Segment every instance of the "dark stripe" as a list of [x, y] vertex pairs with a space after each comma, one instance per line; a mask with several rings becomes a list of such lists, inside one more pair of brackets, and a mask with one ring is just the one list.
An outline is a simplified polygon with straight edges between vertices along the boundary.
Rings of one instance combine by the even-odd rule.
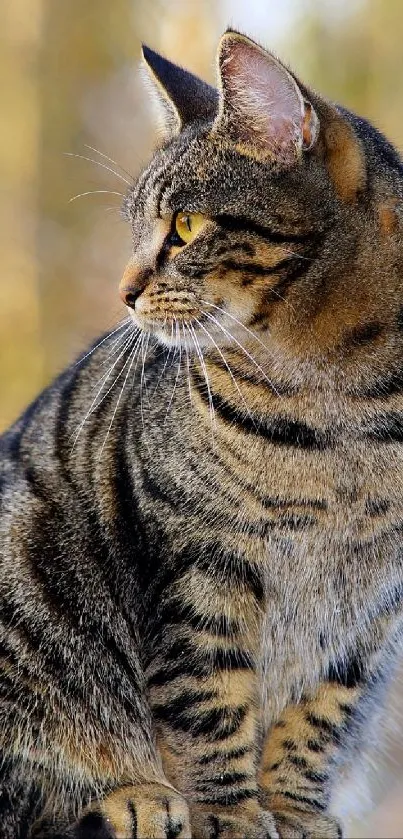
[[253, 670], [255, 667], [255, 663], [253, 655], [247, 651], [236, 647], [219, 647], [209, 652], [209, 654], [212, 658], [214, 670], [224, 670], [247, 669]]
[[234, 552], [225, 551], [219, 543], [207, 543], [200, 552], [201, 557], [197, 562], [197, 567], [205, 571], [205, 573], [216, 578], [219, 583], [228, 586], [229, 590], [241, 587], [249, 590], [258, 602], [262, 602], [265, 597], [265, 591], [261, 568], [248, 561], [245, 557]]
[[233, 735], [240, 727], [248, 710], [247, 706], [240, 706], [236, 708], [226, 706], [210, 709], [206, 711], [192, 709], [175, 713], [173, 709], [173, 703], [154, 706], [153, 713], [160, 722], [164, 722], [174, 731], [190, 732], [194, 736], [205, 736], [211, 741], [215, 741], [225, 739]]
[[288, 530], [292, 532], [300, 532], [312, 528], [317, 524], [317, 520], [311, 516], [298, 516], [289, 515], [266, 520], [262, 520], [247, 523], [243, 523], [239, 526], [239, 530], [246, 532], [250, 535], [256, 535], [262, 538], [266, 537], [270, 533], [277, 530]]
[[280, 302], [285, 300], [291, 287], [303, 277], [312, 266], [313, 258], [308, 257], [305, 259], [297, 256], [290, 261], [288, 270], [285, 276], [280, 279], [275, 285], [265, 291], [263, 302], [271, 304]]
[[396, 442], [403, 443], [403, 415], [397, 412], [391, 411], [377, 416], [372, 425], [368, 430], [366, 434], [367, 438], [379, 442], [391, 443]]
[[354, 704], [349, 704], [345, 702], [340, 702], [339, 705], [341, 712], [348, 718], [352, 716], [355, 713], [356, 707]]
[[292, 261], [291, 257], [288, 257], [271, 266], [266, 266], [259, 263], [247, 262], [240, 262], [230, 259], [223, 260], [218, 264], [218, 268], [224, 267], [228, 271], [232, 271], [241, 273], [245, 276], [241, 283], [244, 287], [252, 282], [252, 276], [265, 277], [274, 274], [276, 274], [289, 266]]
[[235, 251], [240, 251], [250, 256], [255, 256], [256, 248], [249, 242], [231, 242], [225, 234], [224, 239], [224, 244], [219, 246], [214, 252], [214, 257], [219, 257]]
[[[137, 839], [138, 835], [138, 825], [136, 807], [133, 801], [129, 800], [128, 803], [128, 809], [130, 813], [131, 819], [131, 833], [132, 831], [131, 839]], [[113, 833], [110, 839], [115, 839]], [[97, 834], [93, 839], [98, 839]]]
[[176, 679], [181, 679], [185, 676], [194, 676], [200, 678], [204, 678], [210, 674], [208, 670], [203, 666], [195, 662], [190, 662], [189, 661], [167, 667], [165, 663], [147, 678], [148, 687], [161, 687]]
[[228, 647], [217, 647], [207, 650], [194, 645], [187, 639], [176, 638], [170, 643], [168, 643], [164, 650], [164, 658], [168, 661], [178, 662], [183, 660], [186, 656], [189, 663], [193, 661], [201, 665], [205, 664], [205, 672], [211, 673], [217, 670], [242, 669], [254, 669], [255, 665], [253, 657], [249, 652], [234, 646]]
[[348, 688], [353, 688], [362, 682], [364, 675], [364, 665], [359, 655], [355, 655], [346, 660], [341, 660], [330, 663], [326, 675], [326, 679], [330, 682], [334, 682]]
[[340, 726], [337, 725], [322, 717], [318, 717], [316, 714], [309, 713], [306, 718], [310, 725], [314, 728], [319, 730], [324, 738], [328, 740], [333, 740], [338, 743], [340, 739]]
[[[177, 639], [169, 645], [168, 649], [164, 649], [163, 658], [163, 662], [160, 667], [148, 676], [148, 684], [150, 687], [155, 686], [162, 686], [178, 678], [182, 678], [185, 676], [194, 676], [202, 679], [213, 674], [214, 671], [212, 659], [206, 656], [200, 655], [200, 651], [187, 639]], [[162, 639], [159, 637], [154, 640], [154, 646], [161, 648]]]
[[275, 762], [264, 766], [263, 769], [264, 772], [273, 772], [278, 770], [283, 763], [283, 759], [280, 760]]
[[253, 780], [254, 777], [245, 772], [240, 772], [235, 770], [233, 771], [226, 771], [212, 777], [204, 777], [199, 783], [196, 788], [198, 791], [202, 791], [211, 785], [220, 787], [231, 786], [242, 781]]
[[292, 507], [305, 507], [322, 511], [327, 510], [328, 506], [327, 502], [323, 499], [297, 499], [299, 498], [292, 499], [282, 498], [278, 496], [265, 496], [260, 499], [263, 507], [266, 509], [286, 509]]
[[282, 791], [281, 794], [288, 799], [301, 804], [307, 805], [313, 809], [321, 812], [326, 810], [326, 804], [315, 799], [313, 799], [288, 791]]
[[219, 214], [214, 217], [214, 221], [225, 230], [233, 232], [242, 231], [247, 231], [260, 237], [271, 243], [282, 243], [286, 242], [303, 243], [309, 242], [323, 235], [316, 230], [295, 233], [288, 231], [275, 231], [254, 221], [243, 216], [234, 216], [227, 214]]
[[309, 781], [315, 783], [326, 783], [329, 779], [328, 773], [312, 770], [307, 770], [302, 773], [305, 778]]
[[[238, 804], [245, 800], [258, 799], [258, 793], [257, 789], [243, 788], [238, 790], [229, 791], [224, 794], [207, 797], [203, 797], [202, 801], [204, 805], [231, 806]], [[211, 836], [210, 832], [208, 835]]]
[[385, 399], [390, 396], [403, 392], [403, 371], [398, 370], [388, 374], [372, 383], [369, 387], [365, 387], [358, 395], [360, 398]]
[[372, 321], [365, 324], [357, 325], [350, 329], [345, 331], [340, 342], [340, 348], [345, 351], [366, 346], [376, 340], [385, 328], [385, 324], [378, 321]]
[[30, 491], [35, 497], [37, 499], [47, 503], [49, 496], [49, 487], [43, 480], [43, 475], [32, 465], [28, 465], [23, 471], [23, 477], [28, 485]]
[[299, 768], [307, 769], [309, 765], [305, 758], [302, 757], [297, 755], [292, 755], [288, 756], [288, 762], [295, 766]]
[[226, 764], [233, 760], [240, 759], [253, 750], [252, 746], [245, 746], [228, 751], [215, 751], [197, 760], [200, 765], [207, 765], [217, 761], [221, 762], [222, 764]]
[[156, 500], [168, 505], [175, 510], [180, 500], [179, 491], [176, 493], [176, 497], [172, 499], [172, 495], [166, 492], [167, 485], [163, 489], [154, 477], [156, 476], [151, 476], [147, 468], [146, 464], [142, 461], [142, 487], [147, 494], [150, 495], [153, 500]]
[[209, 615], [196, 612], [192, 605], [181, 603], [179, 599], [171, 598], [162, 605], [158, 612], [156, 619], [152, 621], [153, 631], [155, 632], [159, 631], [168, 624], [175, 625], [183, 623], [196, 631], [209, 632], [215, 635], [223, 637], [235, 636], [239, 631], [239, 622], [222, 614]]
[[[302, 422], [279, 416], [264, 418], [246, 416], [240, 412], [232, 405], [216, 393], [212, 393], [214, 409], [224, 422], [236, 426], [245, 433], [258, 434], [273, 444], [287, 446], [309, 450], [323, 451], [333, 446], [329, 431], [321, 431]], [[207, 389], [204, 380], [193, 371], [193, 382], [205, 404], [209, 404]]]
[[152, 707], [153, 715], [160, 720], [171, 723], [182, 714], [192, 713], [196, 704], [212, 700], [217, 698], [217, 693], [211, 690], [205, 691], [202, 690], [198, 691], [185, 689], [181, 692], [180, 696], [176, 697], [162, 705], [157, 703]]
[[386, 499], [380, 498], [368, 498], [365, 503], [365, 513], [372, 517], [383, 515], [389, 511], [390, 505], [390, 501]]
[[294, 740], [287, 738], [282, 741], [283, 748], [288, 752], [293, 752], [297, 751], [298, 747], [298, 745]]
[[319, 740], [309, 739], [306, 743], [307, 748], [311, 751], [317, 753], [323, 752], [325, 750], [325, 746], [322, 741], [321, 743]]

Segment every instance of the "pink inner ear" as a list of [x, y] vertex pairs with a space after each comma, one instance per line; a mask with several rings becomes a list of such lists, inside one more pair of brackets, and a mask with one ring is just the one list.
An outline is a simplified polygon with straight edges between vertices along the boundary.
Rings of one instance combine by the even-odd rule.
[[237, 130], [241, 135], [240, 139], [261, 146], [265, 143], [269, 150], [296, 150], [303, 146], [303, 127], [305, 110], [303, 98], [295, 81], [285, 68], [275, 58], [258, 47], [245, 41], [229, 41], [225, 46], [222, 65], [222, 77], [225, 107], [234, 113], [237, 121]]

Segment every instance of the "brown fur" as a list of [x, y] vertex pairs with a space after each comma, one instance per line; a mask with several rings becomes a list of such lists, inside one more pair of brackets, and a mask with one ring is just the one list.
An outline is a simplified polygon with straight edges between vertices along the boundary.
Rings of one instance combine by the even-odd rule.
[[[119, 290], [130, 311], [130, 324], [105, 339], [47, 390], [4, 438], [2, 522], [2, 747], [4, 766], [0, 780], [8, 800], [17, 800], [22, 781], [35, 789], [35, 804], [3, 805], [4, 839], [24, 838], [35, 820], [37, 838], [57, 829], [67, 836], [176, 836], [266, 839], [338, 839], [344, 830], [334, 801], [347, 764], [355, 761], [372, 729], [401, 643], [403, 591], [402, 555], [403, 385], [403, 168], [396, 152], [369, 124], [307, 90], [276, 58], [240, 34], [228, 32], [218, 50], [219, 93], [149, 50], [144, 52], [164, 115], [165, 139], [127, 197], [124, 208], [133, 232], [133, 253]], [[178, 212], [206, 220], [187, 244], [179, 238], [175, 222]], [[99, 379], [98, 397], [90, 388]]]

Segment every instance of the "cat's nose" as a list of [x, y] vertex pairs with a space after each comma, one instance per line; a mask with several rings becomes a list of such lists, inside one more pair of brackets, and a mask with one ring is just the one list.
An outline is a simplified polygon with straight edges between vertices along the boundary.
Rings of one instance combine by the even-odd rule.
[[129, 263], [124, 272], [119, 288], [119, 294], [124, 304], [134, 309], [136, 301], [148, 284], [149, 279], [153, 272], [151, 268], [141, 268], [131, 263]]

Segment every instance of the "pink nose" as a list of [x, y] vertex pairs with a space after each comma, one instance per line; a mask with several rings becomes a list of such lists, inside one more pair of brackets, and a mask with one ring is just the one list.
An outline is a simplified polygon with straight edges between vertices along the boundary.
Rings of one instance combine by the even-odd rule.
[[134, 309], [137, 298], [142, 294], [148, 283], [149, 279], [152, 274], [152, 269], [141, 269], [140, 266], [137, 266], [131, 261], [126, 268], [119, 286], [119, 294], [124, 304]]

